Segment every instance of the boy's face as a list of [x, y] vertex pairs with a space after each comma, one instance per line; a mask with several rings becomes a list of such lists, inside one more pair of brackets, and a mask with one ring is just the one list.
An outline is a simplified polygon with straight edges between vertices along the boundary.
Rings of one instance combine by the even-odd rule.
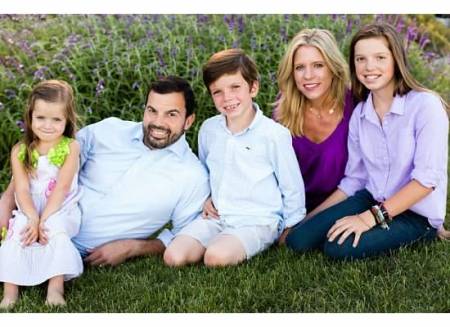
[[259, 84], [256, 80], [253, 85], [249, 85], [242, 75], [240, 71], [235, 73], [223, 75], [217, 80], [210, 84], [209, 88], [214, 104], [218, 111], [226, 116], [227, 120], [233, 120], [233, 121], [241, 119], [245, 120], [248, 116], [252, 114], [252, 100], [257, 95], [259, 88]]

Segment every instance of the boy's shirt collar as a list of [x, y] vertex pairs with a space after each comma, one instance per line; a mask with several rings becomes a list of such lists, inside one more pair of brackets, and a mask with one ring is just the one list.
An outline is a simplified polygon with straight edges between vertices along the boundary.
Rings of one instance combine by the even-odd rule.
[[[233, 134], [235, 135], [240, 135], [245, 133], [249, 130], [255, 128], [264, 115], [256, 102], [252, 102], [252, 108], [256, 111], [255, 116], [249, 126], [244, 129], [240, 132], [238, 133]], [[220, 125], [229, 133], [231, 133], [228, 128], [226, 124], [226, 118], [224, 114], [220, 114]]]

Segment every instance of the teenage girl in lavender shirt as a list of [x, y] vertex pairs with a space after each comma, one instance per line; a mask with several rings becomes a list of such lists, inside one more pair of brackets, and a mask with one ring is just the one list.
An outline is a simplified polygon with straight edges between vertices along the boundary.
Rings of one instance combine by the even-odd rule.
[[[304, 29], [295, 36], [290, 43], [278, 69], [278, 82], [281, 93], [281, 97], [277, 103], [273, 116], [276, 120], [288, 128], [292, 135], [293, 145], [301, 170], [305, 185], [306, 199], [306, 207], [309, 218], [320, 210], [320, 204], [333, 192], [344, 175], [344, 171], [348, 156], [347, 147], [348, 126], [353, 107], [351, 94], [348, 89], [349, 83], [349, 76], [347, 64], [339, 49], [333, 36], [329, 31], [320, 29]], [[280, 239], [282, 244], [283, 238], [284, 234]]]
[[409, 72], [406, 55], [401, 40], [393, 27], [387, 24], [374, 24], [363, 27], [352, 39], [350, 50], [350, 68], [353, 94], [359, 103], [351, 117], [348, 140], [349, 157], [344, 176], [337, 189], [322, 205], [325, 209], [312, 219], [292, 228], [286, 239], [287, 246], [296, 251], [303, 252], [313, 249], [323, 249], [326, 255], [338, 259], [356, 259], [383, 254], [400, 247], [421, 240], [434, 240], [438, 233], [445, 233], [443, 226], [446, 210], [448, 138], [448, 119], [445, 102], [436, 94], [420, 85]]

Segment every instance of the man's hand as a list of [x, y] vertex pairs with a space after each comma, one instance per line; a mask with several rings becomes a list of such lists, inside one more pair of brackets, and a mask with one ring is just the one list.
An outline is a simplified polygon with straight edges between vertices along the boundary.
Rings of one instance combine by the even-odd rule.
[[87, 251], [90, 253], [85, 259], [85, 262], [91, 265], [96, 266], [102, 266], [106, 265], [115, 266], [123, 262], [127, 259], [133, 256], [132, 254], [135, 243], [136, 240], [120, 240], [111, 242]]

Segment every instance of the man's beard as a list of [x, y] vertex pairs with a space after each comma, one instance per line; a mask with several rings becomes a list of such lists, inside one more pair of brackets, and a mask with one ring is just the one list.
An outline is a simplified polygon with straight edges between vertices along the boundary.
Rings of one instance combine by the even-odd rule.
[[[146, 126], [143, 125], [143, 132], [144, 136], [143, 141], [145, 145], [151, 149], [162, 149], [167, 147], [171, 145], [177, 141], [183, 135], [184, 131], [183, 129], [178, 133], [172, 133], [169, 129], [157, 126], [152, 124], [149, 124]], [[154, 129], [166, 132], [166, 136], [162, 138], [155, 139], [155, 138], [150, 136], [149, 133], [153, 129]]]

